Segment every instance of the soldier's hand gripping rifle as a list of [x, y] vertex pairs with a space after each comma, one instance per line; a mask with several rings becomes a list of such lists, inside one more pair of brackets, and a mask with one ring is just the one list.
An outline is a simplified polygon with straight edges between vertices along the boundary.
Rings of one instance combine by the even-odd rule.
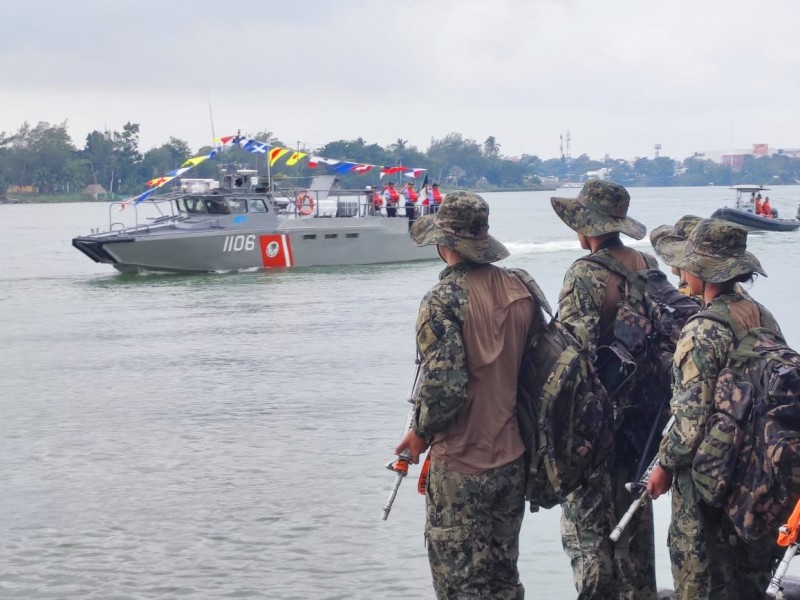
[[798, 542], [798, 534], [800, 531], [800, 501], [799, 499], [787, 523], [780, 527], [777, 542], [779, 546], [786, 547], [785, 553], [774, 574], [766, 591], [767, 597], [779, 599], [783, 597], [783, 589], [781, 585], [782, 579], [786, 573], [790, 562], [797, 552], [799, 547]]
[[[396, 473], [396, 477], [386, 504], [383, 510], [382, 520], [387, 520], [401, 483], [408, 473], [409, 467], [412, 462], [411, 451], [407, 448], [398, 455], [396, 459], [387, 464], [386, 468]], [[415, 374], [411, 394], [408, 400], [412, 405], [405, 427], [403, 431], [403, 436], [412, 428], [416, 410], [415, 403], [416, 394], [418, 390], [420, 369], [418, 362]], [[424, 493], [423, 482], [425, 477], [427, 477], [427, 469], [429, 465], [429, 460], [426, 460], [420, 478], [420, 483], [419, 488], [422, 489], [421, 493]]]
[[[632, 519], [635, 514], [650, 497], [647, 491], [647, 486], [651, 475], [655, 467], [659, 465], [658, 453], [653, 459], [637, 482], [626, 483], [626, 487], [634, 496], [633, 502], [612, 531], [609, 537], [612, 542], [617, 542], [621, 535]], [[674, 422], [674, 416], [672, 416], [667, 423], [662, 433], [662, 437], [665, 435]]]

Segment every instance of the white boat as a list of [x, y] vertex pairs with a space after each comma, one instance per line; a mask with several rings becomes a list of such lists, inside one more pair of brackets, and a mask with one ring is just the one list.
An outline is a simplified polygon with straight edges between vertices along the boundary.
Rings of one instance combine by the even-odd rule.
[[731, 186], [736, 192], [736, 199], [734, 207], [726, 207], [716, 210], [710, 217], [731, 221], [753, 230], [780, 231], [793, 231], [800, 228], [800, 221], [794, 218], [790, 219], [779, 218], [776, 210], [772, 210], [773, 217], [769, 217], [757, 214], [755, 209], [756, 195], [769, 190], [769, 188], [760, 185], [743, 184]]

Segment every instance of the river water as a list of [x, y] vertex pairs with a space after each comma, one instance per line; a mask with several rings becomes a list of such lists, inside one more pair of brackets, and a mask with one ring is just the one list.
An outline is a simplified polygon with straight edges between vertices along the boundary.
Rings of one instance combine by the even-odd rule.
[[[438, 279], [439, 262], [228, 274], [124, 276], [91, 261], [70, 246], [70, 239], [108, 222], [107, 204], [0, 205], [0, 410], [0, 598], [144, 598], [417, 599], [433, 597], [423, 537], [424, 499], [415, 490], [416, 467], [401, 488], [388, 522], [380, 518], [394, 475], [384, 469], [405, 423], [414, 352], [414, 321], [421, 296]], [[491, 230], [513, 253], [501, 264], [529, 269], [554, 304], [566, 267], [581, 254], [573, 233], [560, 222], [549, 205], [550, 192], [485, 194], [491, 206]], [[800, 232], [751, 234], [750, 245], [771, 277], [759, 279], [750, 292], [772, 310], [794, 347], [800, 346], [800, 319], [796, 315]], [[569, 565], [559, 543], [559, 508], [525, 516], [519, 568], [530, 598], [574, 598]], [[728, 188], [634, 188], [631, 214], [651, 228], [690, 213], [705, 216], [733, 200]], [[669, 500], [656, 502], [659, 586], [671, 586], [666, 540]], [[800, 185], [771, 189], [772, 206], [792, 217], [800, 200]], [[558, 195], [575, 196], [579, 190], [559, 190]]]

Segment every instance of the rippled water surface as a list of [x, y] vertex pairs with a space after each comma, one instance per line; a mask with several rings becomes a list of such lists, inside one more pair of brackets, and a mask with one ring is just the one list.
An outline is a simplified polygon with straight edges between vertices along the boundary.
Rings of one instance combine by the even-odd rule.
[[[108, 222], [106, 204], [88, 204], [0, 205], [0, 410], [0, 598], [146, 598], [416, 599], [433, 597], [423, 540], [424, 502], [411, 479], [402, 485], [388, 522], [379, 519], [394, 476], [385, 469], [405, 422], [414, 351], [413, 327], [419, 301], [442, 267], [435, 261], [412, 264], [186, 276], [123, 276], [73, 250], [69, 239]], [[549, 192], [490, 194], [492, 231], [513, 253], [503, 264], [529, 269], [555, 304], [564, 270], [581, 253], [575, 238], [550, 209]], [[800, 319], [796, 316], [799, 233], [763, 233], [750, 236], [750, 245], [771, 277], [758, 279], [751, 293], [774, 312], [793, 346], [800, 346]], [[569, 565], [560, 547], [557, 509], [525, 517], [520, 568], [530, 597], [574, 597]], [[732, 199], [727, 188], [634, 188], [631, 214], [651, 228], [689, 213], [705, 216]], [[665, 542], [668, 500], [657, 502], [660, 586], [671, 585]], [[773, 206], [792, 216], [800, 199], [800, 186], [772, 189]], [[579, 190], [559, 190], [558, 195], [575, 196]]]

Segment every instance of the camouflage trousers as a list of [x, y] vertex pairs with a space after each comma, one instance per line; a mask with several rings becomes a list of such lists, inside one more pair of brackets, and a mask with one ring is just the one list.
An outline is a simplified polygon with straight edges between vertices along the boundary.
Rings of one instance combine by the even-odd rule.
[[770, 579], [773, 562], [773, 550], [769, 547], [758, 547], [749, 545], [738, 538], [732, 525], [721, 509], [713, 508], [698, 500], [688, 468], [676, 472], [672, 486], [672, 516], [668, 533], [668, 544], [676, 595], [682, 600], [729, 600], [763, 598]]
[[633, 500], [623, 485], [635, 476], [631, 469], [619, 467], [613, 470], [603, 469], [594, 474], [583, 486], [570, 495], [562, 506], [561, 532], [563, 548], [570, 559], [579, 600], [592, 599], [656, 600], [655, 559], [652, 504], [646, 503], [636, 514], [615, 545], [608, 539], [612, 530]]
[[524, 589], [519, 579], [517, 564], [519, 553], [519, 535], [524, 512], [524, 496], [525, 478], [523, 458], [479, 475], [468, 475], [446, 470], [432, 461], [426, 493], [427, 519], [425, 534], [435, 592], [439, 600], [520, 600], [524, 598]]

